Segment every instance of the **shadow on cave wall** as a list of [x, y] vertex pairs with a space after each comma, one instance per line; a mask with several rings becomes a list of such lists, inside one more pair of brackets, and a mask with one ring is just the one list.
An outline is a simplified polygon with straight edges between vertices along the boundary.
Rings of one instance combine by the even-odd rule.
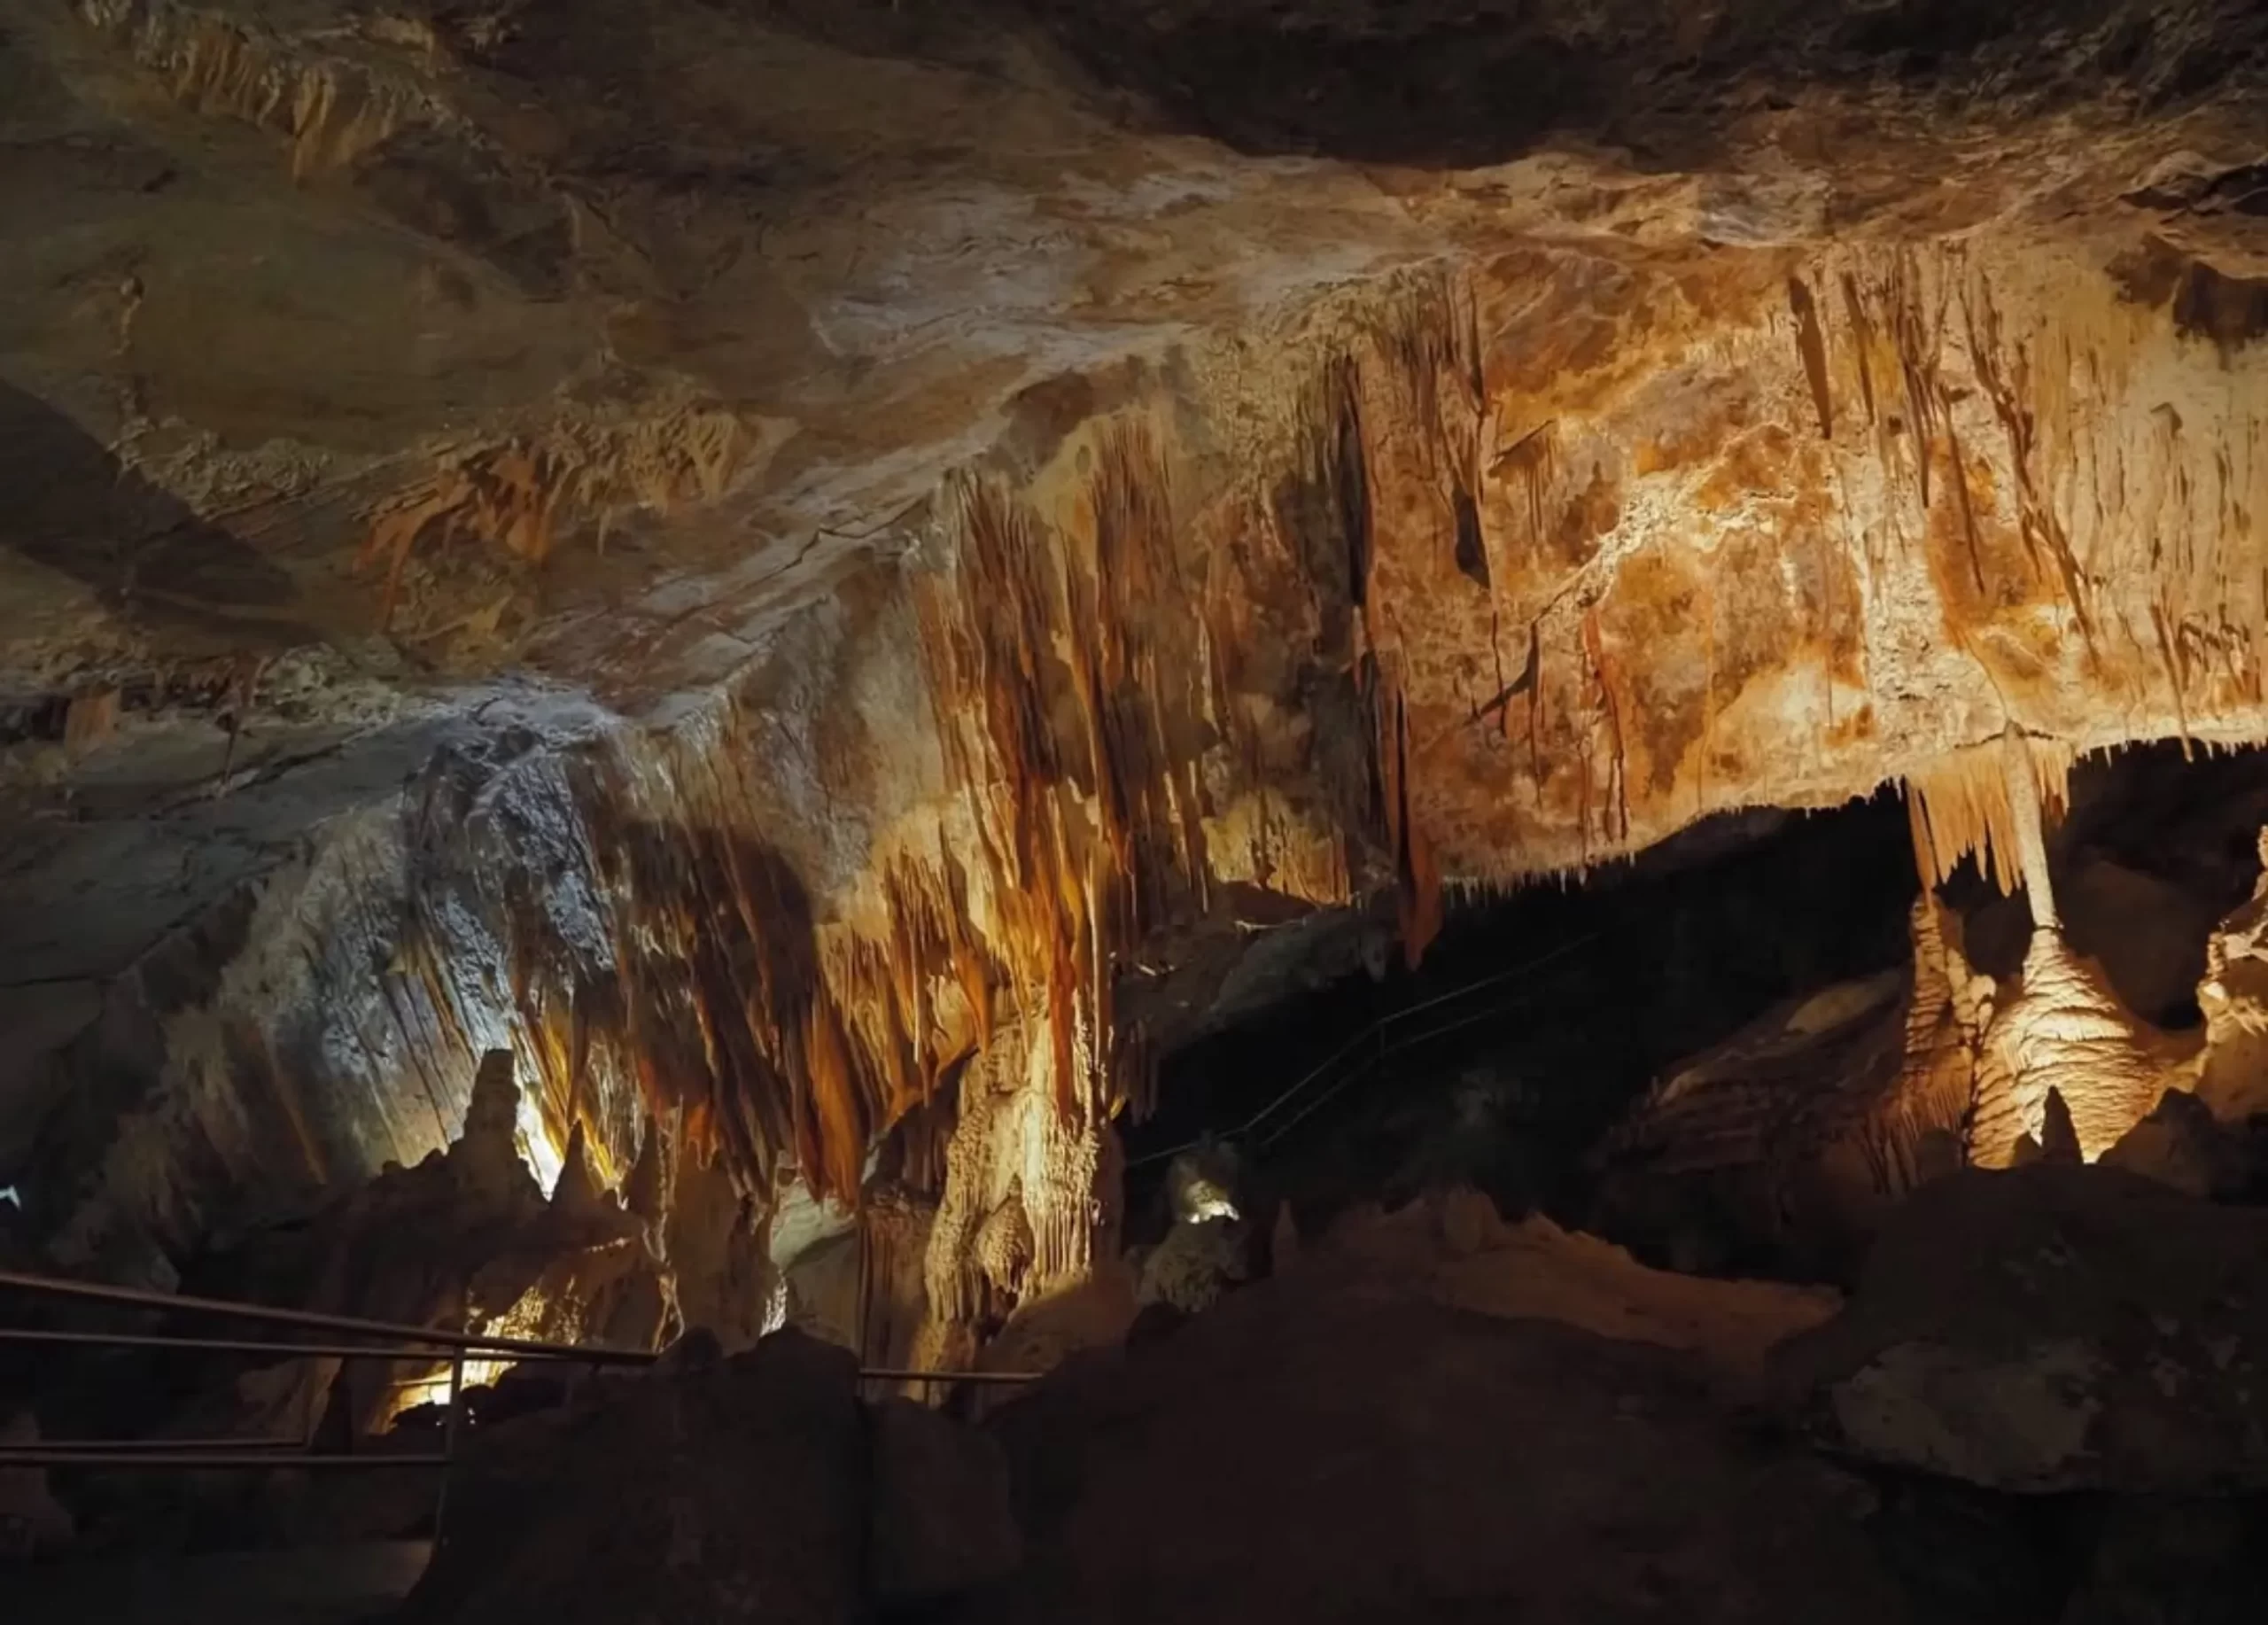
[[20, 387], [0, 377], [0, 547], [91, 587], [105, 607], [152, 627], [191, 634], [206, 645], [255, 648], [309, 641], [316, 635], [298, 618], [299, 593], [291, 575], [251, 544], [199, 517], [181, 501], [130, 470], [69, 417]]
[[1641, 167], [1704, 169], [1720, 155], [1728, 125], [1759, 106], [1784, 113], [1809, 85], [1898, 86], [1948, 107], [2023, 119], [2079, 97], [2155, 110], [2258, 80], [2268, 59], [2268, 13], [2248, 0], [1744, 0], [1708, 9], [1626, 0], [1165, 0], [1131, 9], [1107, 0], [982, 0], [953, 6], [899, 0], [726, 0], [764, 21], [857, 56], [936, 63], [987, 78], [1021, 81], [1031, 73], [1030, 26], [1057, 60], [1145, 124], [1209, 137], [1248, 154], [1310, 156], [1428, 168], [1487, 166], [1516, 159], [1557, 134], [1612, 142]]
[[1487, 165], [1518, 157], [1555, 132], [1605, 136], [1666, 167], [1702, 165], [1715, 148], [1729, 110], [1821, 82], [1895, 82], [2016, 110], [2070, 90], [2128, 89], [2153, 105], [2208, 92], [2262, 59], [2268, 31], [2244, 0], [2201, 0], [2182, 18], [2141, 0], [1892, 0], [1863, 7], [1839, 0], [1747, 0], [1690, 19], [1649, 0], [1581, 5], [1526, 0], [1168, 0], [1137, 12], [1092, 0], [1006, 0], [950, 12], [879, 0], [773, 0], [767, 18], [856, 53], [979, 64], [1003, 35], [1003, 14], [1022, 13], [1103, 89], [1138, 97], [1167, 124], [1255, 154], [1298, 154], [1430, 167]]
[[[1315, 1224], [1354, 1200], [1411, 1196], [1442, 1170], [1425, 1160], [1480, 1096], [1505, 1132], [1485, 1137], [1502, 1158], [1458, 1170], [1512, 1213], [1538, 1207], [1573, 1218], [1588, 1190], [1581, 1158], [1664, 1065], [1721, 1040], [1776, 1002], [1847, 979], [1900, 967], [1911, 958], [1907, 916], [1918, 889], [1904, 803], [1890, 792], [1831, 812], [1728, 814], [1703, 822], [1628, 864], [1607, 865], [1577, 886], [1537, 885], [1455, 909], [1418, 973], [1393, 970], [1379, 983], [1359, 976], [1164, 1058], [1157, 1114], [1128, 1131], [1127, 1154], [1138, 1162], [1208, 1130], [1232, 1134], [1308, 1070], [1384, 1015], [1447, 996], [1441, 1039], [1421, 1044], [1301, 1120], [1295, 1101], [1255, 1138], [1270, 1186]], [[1163, 1165], [1151, 1162], [1130, 1180], [1130, 1209], [1146, 1211]], [[1478, 1003], [1456, 1002], [1457, 989], [1503, 976]]]

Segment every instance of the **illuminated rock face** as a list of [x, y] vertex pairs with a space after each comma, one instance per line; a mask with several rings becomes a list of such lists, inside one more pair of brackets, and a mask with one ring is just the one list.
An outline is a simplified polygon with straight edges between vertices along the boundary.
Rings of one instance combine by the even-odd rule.
[[1897, 1204], [1921, 1186], [1967, 1165], [2003, 1170], [2069, 1138], [2070, 1161], [2101, 1159], [2172, 1095], [2194, 1112], [2201, 1070], [2244, 1071], [2241, 1022], [2226, 1017], [2205, 1037], [2162, 1031], [2122, 1006], [2095, 964], [2074, 953], [2057, 927], [2035, 926], [2023, 964], [1998, 983], [1971, 967], [1961, 940], [1961, 919], [1926, 890], [1911, 911], [1912, 968], [1834, 986], [1767, 1013], [1720, 1045], [1672, 1069], [1637, 1101], [1600, 1149], [1602, 1224], [1675, 1248], [1696, 1225], [1724, 1230], [1817, 1269], [1845, 1266]]
[[[1251, 72], [1200, 67], [1254, 17], [1164, 6], [1139, 40], [1089, 6], [1057, 8], [1045, 45], [1018, 19], [784, 6], [765, 19], [669, 0], [599, 18], [512, 5], [411, 20], [321, 4], [291, 26], [223, 5], [88, 3], [12, 34], [0, 58], [31, 221], [0, 257], [14, 313], [0, 330], [0, 590], [12, 890], [0, 958], [14, 1069], [0, 1081], [0, 1178], [28, 1163], [40, 1224], [97, 1256], [114, 1233], [185, 1248], [247, 1201], [304, 1196], [439, 1145], [480, 1051], [509, 1045], [534, 1084], [521, 1139], [548, 1178], [575, 1124], [608, 1178], [658, 1125], [760, 1213], [790, 1176], [826, 1195], [860, 1189], [876, 1148], [936, 1217], [922, 1271], [935, 1339], [959, 1337], [982, 1278], [1043, 1292], [1108, 1246], [1113, 1114], [1142, 1102], [1149, 1054], [1200, 1024], [1249, 929], [1391, 894], [1405, 953], [1421, 953], [1449, 891], [1581, 870], [1728, 807], [1821, 805], [1904, 778], [1932, 865], [1981, 849], [2005, 881], [2026, 868], [2009, 739], [2047, 812], [2074, 755], [2146, 737], [2261, 738], [2268, 460], [2268, 247], [2257, 204], [2257, 20], [2240, 8], [2072, 4], [2051, 41], [1834, 5], [1719, 7], [1671, 30], [1615, 4], [1460, 19], [1319, 9]], [[1103, 88], [1154, 100], [1138, 134]], [[1930, 1020], [1975, 1023], [1950, 982]]]
[[2057, 932], [2038, 930], [2011, 996], [1994, 1012], [1978, 1067], [1980, 1083], [1970, 1127], [1972, 1157], [1980, 1166], [2004, 1167], [2019, 1136], [2040, 1137], [2048, 1093], [2056, 1091], [2068, 1107], [2081, 1153], [2090, 1162], [2108, 1149], [2148, 1113], [2179, 1075], [2150, 1052], [2141, 1023], [2118, 1004], [2097, 969], [2070, 953]]
[[[2208, 1041], [2198, 1085], [2199, 1097], [2219, 1116], [2238, 1119], [2268, 1108], [2268, 979], [2263, 976], [2263, 926], [2268, 923], [2268, 880], [2264, 880], [2253, 900], [2232, 914], [2209, 941], [2207, 971], [2199, 991], [2199, 1001], [2207, 1019]], [[2268, 848], [2268, 832], [2264, 832], [2264, 848]]]

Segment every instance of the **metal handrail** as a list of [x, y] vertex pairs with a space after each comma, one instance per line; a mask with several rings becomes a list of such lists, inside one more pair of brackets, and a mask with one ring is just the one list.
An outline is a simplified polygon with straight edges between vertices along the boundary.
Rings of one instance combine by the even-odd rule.
[[[447, 1359], [449, 1369], [442, 1448], [439, 1453], [377, 1450], [362, 1453], [314, 1453], [308, 1439], [66, 1441], [0, 1446], [0, 1469], [72, 1466], [85, 1468], [164, 1467], [183, 1470], [429, 1467], [441, 1470], [435, 1510], [435, 1538], [439, 1542], [463, 1408], [465, 1362], [475, 1356], [569, 1363], [592, 1367], [650, 1365], [661, 1357], [656, 1351], [568, 1344], [396, 1324], [371, 1319], [0, 1271], [0, 1287], [91, 1304], [206, 1315], [271, 1326], [371, 1338], [372, 1342], [265, 1341], [253, 1339], [0, 1326], [0, 1341], [67, 1348], [96, 1346], [260, 1355], [282, 1358]], [[1041, 1373], [1026, 1372], [936, 1372], [861, 1366], [860, 1380], [1014, 1386], [1037, 1380]]]
[[299, 1450], [307, 1448], [304, 1439], [285, 1437], [255, 1437], [248, 1438], [191, 1439], [164, 1438], [130, 1441], [41, 1441], [19, 1448], [67, 1455], [74, 1459], [102, 1459], [113, 1455], [142, 1453], [169, 1455], [220, 1450]]
[[[527, 1359], [563, 1361], [580, 1365], [651, 1365], [661, 1357], [657, 1351], [563, 1343], [447, 1330], [116, 1286], [0, 1271], [0, 1287], [120, 1306], [210, 1314], [267, 1324], [359, 1333], [388, 1340], [383, 1344], [336, 1344], [171, 1336], [148, 1333], [0, 1327], [0, 1341], [175, 1349], [294, 1357], [413, 1358], [426, 1356], [507, 1354]], [[1024, 1372], [943, 1371], [861, 1366], [860, 1380], [1009, 1383], [1032, 1382], [1044, 1373]]]
[[[447, 1358], [458, 1351], [454, 1346], [438, 1343], [417, 1345], [406, 1341], [384, 1345], [299, 1342], [105, 1332], [84, 1332], [40, 1328], [0, 1328], [0, 1342], [10, 1342], [121, 1348], [196, 1349], [214, 1353], [270, 1355], [279, 1357], [332, 1357]], [[565, 1355], [536, 1355], [528, 1357], [538, 1359], [565, 1359]]]
[[[454, 1460], [451, 1452], [335, 1454], [265, 1452], [238, 1444], [227, 1450], [206, 1453], [181, 1452], [152, 1455], [123, 1451], [113, 1456], [60, 1444], [0, 1448], [0, 1468], [68, 1466], [105, 1468], [167, 1466], [184, 1470], [339, 1468], [361, 1469], [421, 1467], [447, 1469]], [[440, 1519], [437, 1508], [436, 1534], [438, 1538]]]
[[586, 1365], [646, 1364], [658, 1357], [654, 1352], [567, 1344], [417, 1326], [323, 1313], [0, 1271], [0, 1287], [119, 1306], [153, 1309], [168, 1312], [207, 1314], [269, 1325], [370, 1336], [387, 1340], [389, 1349], [355, 1349], [353, 1354], [392, 1353], [392, 1346], [414, 1345], [400, 1358], [423, 1352], [425, 1346], [471, 1355], [509, 1355], [524, 1359], [566, 1359]]
[[[1380, 1015], [1289, 1085], [1239, 1126], [1214, 1138], [1226, 1141], [1246, 1140], [1279, 1111], [1349, 1061], [1346, 1074], [1292, 1118], [1258, 1142], [1257, 1149], [1267, 1150], [1322, 1106], [1376, 1070], [1388, 1059], [1431, 1040], [1516, 1009], [1523, 999], [1511, 999], [1460, 1019], [1433, 1025], [1413, 1034], [1396, 1036], [1394, 1030], [1412, 1019], [1502, 984], [1520, 979], [1602, 938], [1603, 933], [1592, 932], [1563, 943], [1523, 964], [1479, 978]], [[1200, 1138], [1130, 1160], [1129, 1170], [1166, 1161], [1207, 1143]]]

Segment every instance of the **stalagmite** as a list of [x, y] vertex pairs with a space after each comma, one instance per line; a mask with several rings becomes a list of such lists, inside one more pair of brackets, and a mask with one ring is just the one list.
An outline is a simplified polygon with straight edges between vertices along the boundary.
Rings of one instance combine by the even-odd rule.
[[2231, 914], [2208, 938], [2206, 968], [2198, 990], [2198, 1000], [2206, 1020], [2206, 1042], [2197, 1086], [2198, 1097], [2218, 1117], [2234, 1121], [2268, 1109], [2268, 828], [2257, 837], [2263, 871], [2251, 898]]
[[2163, 1063], [2142, 1039], [2140, 1022], [2120, 1005], [2097, 967], [2074, 954], [2062, 934], [2047, 856], [2039, 762], [2030, 741], [2011, 723], [2001, 743], [2005, 818], [1992, 820], [2006, 884], [2010, 863], [2023, 882], [2035, 929], [2015, 987], [2000, 999], [1979, 1050], [1977, 1098], [1970, 1128], [1971, 1158], [1984, 1167], [2006, 1167], [2021, 1142], [2045, 1143], [2049, 1095], [2059, 1096], [2082, 1155], [2090, 1160], [2109, 1147], [2151, 1108], [2166, 1085]]
[[1907, 1009], [1900, 1077], [1892, 1096], [1879, 1116], [1874, 1156], [1885, 1171], [1892, 1194], [1914, 1187], [1930, 1175], [1922, 1143], [1933, 1135], [1965, 1136], [1969, 1108], [1977, 1089], [1981, 1040], [1991, 1015], [1992, 982], [1971, 968], [1958, 941], [1959, 923], [1926, 887], [1909, 913], [1915, 978]]
[[1984, 981], [1968, 967], [1940, 905], [1926, 890], [1911, 910], [1914, 983], [1901, 991], [1894, 976], [1844, 984], [1770, 1013], [1733, 1038], [1664, 1076], [1615, 1127], [1601, 1153], [1608, 1211], [1683, 1212], [1685, 1201], [1729, 1201], [1763, 1224], [1784, 1223], [1775, 1204], [1799, 1209], [1815, 1230], [1861, 1229], [1881, 1206], [1903, 1195], [1933, 1172], [1930, 1147], [1959, 1135], [1970, 1106]]
[[960, 1082], [959, 1120], [945, 1150], [942, 1187], [921, 1268], [927, 1314], [913, 1349], [920, 1364], [943, 1367], [972, 1357], [990, 1324], [1025, 1304], [1076, 1286], [1116, 1251], [1121, 1174], [1115, 1131], [1101, 1115], [1064, 1113], [1056, 1091], [1052, 1026], [1042, 1011], [1031, 1021], [1004, 1028], [965, 1070]]

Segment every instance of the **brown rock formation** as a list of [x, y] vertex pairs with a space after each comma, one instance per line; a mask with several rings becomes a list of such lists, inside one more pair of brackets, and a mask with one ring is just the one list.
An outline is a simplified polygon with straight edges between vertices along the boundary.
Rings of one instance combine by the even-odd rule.
[[[2264, 875], [2253, 899], [2227, 918], [2208, 940], [2206, 975], [2199, 988], [2199, 1001], [2207, 1019], [2207, 1041], [2197, 1087], [2199, 1097], [2218, 1117], [2237, 1119], [2268, 1108], [2268, 876]], [[2262, 849], [2268, 853], [2268, 830], [2263, 830]]]
[[1890, 1217], [1841, 1316], [1783, 1347], [1776, 1357], [1815, 1429], [1833, 1445], [1868, 1458], [2008, 1489], [2198, 1493], [2268, 1484], [2257, 1373], [2265, 1339], [2258, 1282], [2268, 1232], [2257, 1210], [2204, 1204], [2117, 1170], [2040, 1164], [2008, 1172], [1968, 1172], [1917, 1191]]
[[2209, 1108], [2194, 1094], [2170, 1089], [2153, 1109], [2100, 1158], [2102, 1165], [2149, 1178], [2191, 1196], [2205, 1200], [2241, 1193], [2249, 1174], [2242, 1143], [2214, 1118]]
[[1927, 1178], [1931, 1136], [1966, 1136], [1978, 1065], [1979, 991], [1927, 896], [1914, 909], [1915, 967], [1909, 984], [1894, 973], [1831, 988], [1767, 1014], [1720, 1046], [1665, 1074], [1630, 1110], [1596, 1154], [1603, 1174], [1599, 1223], [1617, 1233], [1649, 1239], [1683, 1264], [1719, 1262], [1688, 1251], [1733, 1239], [1769, 1248], [1809, 1248], [1811, 1267], [1833, 1267], [1873, 1226], [1880, 1211]]
[[441, 1549], [400, 1613], [402, 1621], [602, 1621], [633, 1613], [659, 1621], [779, 1621], [828, 1625], [861, 1617], [868, 1472], [851, 1357], [789, 1333], [707, 1370], [681, 1359], [646, 1374], [598, 1385], [567, 1415], [539, 1415], [486, 1432], [454, 1477], [454, 1537]]
[[1388, 1215], [1361, 1211], [1344, 1218], [1300, 1266], [1339, 1281], [1371, 1271], [1370, 1288], [1503, 1318], [1550, 1320], [1608, 1339], [1684, 1351], [1723, 1390], [1746, 1397], [1761, 1388], [1768, 1351], [1791, 1336], [1814, 1328], [1833, 1315], [1841, 1302], [1834, 1291], [1763, 1282], [1706, 1279], [1645, 1268], [1623, 1249], [1588, 1235], [1564, 1231], [1540, 1215], [1508, 1225], [1484, 1194], [1461, 1189]]
[[406, 1605], [405, 1621], [642, 1618], [660, 1621], [850, 1621], [871, 1617], [872, 1608], [934, 1606], [1012, 1573], [1021, 1557], [1006, 1462], [998, 1445], [978, 1431], [905, 1401], [861, 1405], [849, 1355], [790, 1330], [729, 1357], [697, 1333], [651, 1372], [610, 1378], [579, 1389], [563, 1409], [513, 1419], [475, 1435], [454, 1489], [453, 1536]]
[[442, 6], [411, 16], [330, 0], [276, 12], [225, 0], [86, 0], [26, 18], [0, 41], [1, 171], [23, 224], [0, 253], [0, 813], [10, 1071], [0, 1081], [0, 1175], [28, 1166], [38, 1234], [80, 1261], [118, 1245], [182, 1253], [272, 1205], [303, 1205], [445, 1145], [478, 1054], [509, 1046], [535, 1084], [521, 1139], [547, 1179], [578, 1124], [602, 1183], [660, 1134], [742, 1253], [785, 1182], [849, 1197], [882, 1141], [938, 1214], [924, 1278], [937, 1341], [968, 1329], [976, 1240], [1015, 1190], [1032, 1256], [1018, 1295], [1052, 1292], [1108, 1249], [1113, 1116], [1144, 1105], [1154, 1046], [1201, 1026], [1251, 928], [1391, 892], [1405, 953], [1422, 952], [1449, 892], [1581, 871], [1729, 807], [1826, 805], [1902, 779], [1935, 869], [1978, 851], [2006, 885], [2024, 875], [2041, 938], [2004, 1030], [1992, 1134], [2012, 1143], [2052, 1071], [2091, 1153], [2154, 1102], [2057, 940], [2038, 831], [2075, 756], [2152, 737], [2233, 743], [2268, 734], [2256, 516], [2268, 509], [2268, 245], [2258, 211], [2260, 19], [2224, 0], [2061, 0], [2017, 18], [1910, 5], [1542, 6]]
[[999, 1420], [1034, 1542], [1026, 1569], [985, 1618], [1162, 1622], [1210, 1611], [1247, 1621], [1350, 1617], [1401, 1621], [1466, 1615], [1542, 1621], [1901, 1619], [1913, 1617], [1870, 1551], [1831, 1470], [1736, 1440], [1720, 1413], [1663, 1352], [1532, 1319], [1507, 1319], [1372, 1298], [1310, 1275], [1255, 1286], [1165, 1339], [1059, 1378]]

